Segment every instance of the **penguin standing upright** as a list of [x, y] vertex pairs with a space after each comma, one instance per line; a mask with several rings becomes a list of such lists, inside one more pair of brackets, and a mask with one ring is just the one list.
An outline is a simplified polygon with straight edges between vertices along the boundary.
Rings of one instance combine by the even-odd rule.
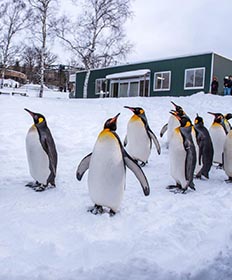
[[229, 119], [231, 119], [232, 118], [232, 114], [230, 113], [228, 113], [224, 115], [224, 121], [227, 132], [229, 133], [229, 132], [232, 128], [231, 123], [230, 125]]
[[[169, 118], [168, 123], [163, 126], [160, 132], [160, 137], [164, 137], [163, 136], [167, 130], [167, 144], [169, 144], [170, 140], [171, 137], [174, 129], [180, 125], [180, 124], [176, 117], [171, 114]], [[172, 101], [171, 102], [175, 108], [176, 109], [172, 111], [177, 113], [180, 117], [184, 115], [185, 113], [182, 107], [176, 104]]]
[[29, 167], [30, 173], [36, 183], [29, 183], [25, 186], [33, 187], [35, 191], [44, 191], [49, 184], [55, 187], [55, 182], [57, 163], [57, 153], [54, 141], [44, 116], [38, 113], [35, 113], [27, 109], [24, 109], [33, 117], [34, 123], [29, 130], [26, 137], [26, 149]]
[[225, 172], [228, 177], [228, 181], [227, 179], [226, 182], [232, 183], [232, 130], [230, 130], [225, 139], [224, 147], [223, 152], [223, 167]]
[[99, 135], [96, 142], [92, 153], [91, 153], [82, 159], [77, 169], [76, 176], [79, 181], [87, 169], [89, 169], [88, 176], [88, 187], [90, 196], [95, 205], [90, 211], [94, 214], [103, 213], [103, 207], [108, 207], [110, 210], [110, 215], [114, 215], [120, 206], [123, 196], [125, 185], [126, 166], [133, 171], [142, 186], [145, 196], [149, 195], [150, 191], [148, 182], [141, 168], [127, 153], [124, 149], [118, 136], [116, 133], [118, 115], [107, 120], [104, 125], [104, 128]]
[[134, 160], [141, 162], [141, 166], [144, 166], [148, 161], [151, 152], [152, 144], [152, 139], [156, 147], [158, 154], [160, 154], [161, 150], [160, 145], [156, 136], [152, 131], [149, 126], [145, 113], [144, 109], [138, 107], [134, 107], [124, 106], [124, 108], [130, 109], [134, 114], [129, 121], [127, 127], [127, 134], [124, 141], [124, 146], [126, 146], [127, 151]]
[[228, 133], [226, 128], [223, 114], [219, 113], [217, 113], [207, 112], [215, 117], [212, 124], [209, 129], [209, 133], [211, 137], [213, 145], [214, 152], [213, 161], [214, 162], [219, 164], [219, 167], [221, 167], [223, 162], [222, 157], [224, 146], [225, 139], [227, 134]]
[[194, 125], [195, 130], [196, 134], [196, 138], [199, 151], [197, 160], [198, 163], [201, 168], [197, 174], [196, 173], [196, 178], [201, 178], [202, 174], [204, 177], [209, 178], [209, 172], [211, 168], [213, 161], [213, 155], [214, 153], [212, 141], [209, 133], [207, 129], [204, 125], [204, 122], [202, 117], [200, 117], [197, 113], [197, 117], [195, 118]]
[[171, 111], [170, 113], [174, 115], [180, 122], [180, 126], [175, 129], [172, 134], [172, 137], [170, 138], [169, 149], [170, 167], [171, 175], [174, 179], [176, 181], [176, 185], [171, 185], [167, 187], [169, 189], [176, 188], [180, 190], [184, 193], [189, 187], [195, 191], [193, 180], [196, 163], [196, 152], [192, 137], [192, 125], [191, 121], [187, 115], [180, 116], [175, 112]]

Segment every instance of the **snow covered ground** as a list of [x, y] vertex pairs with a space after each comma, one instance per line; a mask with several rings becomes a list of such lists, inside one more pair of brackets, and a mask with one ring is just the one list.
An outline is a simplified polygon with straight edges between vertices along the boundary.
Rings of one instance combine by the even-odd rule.
[[[0, 110], [1, 114], [0, 129], [0, 254], [0, 280], [70, 280], [99, 279], [116, 280], [120, 279], [193, 280], [227, 280], [232, 279], [232, 186], [224, 182], [227, 177], [223, 170], [212, 168], [209, 180], [195, 180], [196, 191], [185, 194], [173, 194], [166, 189], [167, 185], [175, 183], [169, 173], [168, 151], [166, 147], [166, 137], [159, 139], [159, 131], [169, 117], [169, 110], [172, 109], [171, 100], [182, 106], [192, 119], [198, 112], [205, 120], [205, 124], [208, 128], [214, 118], [207, 111], [227, 113], [231, 112], [232, 100], [230, 96], [215, 96], [208, 94], [199, 93], [189, 97], [167, 97], [78, 100], [74, 99], [30, 98], [19, 96], [0, 96]], [[127, 174], [127, 185], [120, 210], [113, 218], [106, 214], [95, 216], [86, 211], [92, 205], [87, 190], [87, 173], [80, 182], [75, 179], [76, 166], [84, 156], [91, 152], [97, 136], [106, 120], [120, 112], [117, 132], [123, 141], [125, 135], [127, 123], [132, 114], [129, 110], [123, 108], [124, 105], [144, 107], [150, 126], [157, 136], [162, 148], [161, 155], [157, 154], [155, 147], [153, 147], [149, 163], [143, 169], [149, 181], [151, 190], [150, 196], [145, 197], [139, 184], [134, 175], [128, 169]], [[23, 186], [32, 179], [29, 174], [25, 149], [25, 136], [32, 123], [30, 115], [22, 109], [26, 108], [44, 114], [56, 142], [59, 158], [57, 180], [57, 188], [38, 193]]]

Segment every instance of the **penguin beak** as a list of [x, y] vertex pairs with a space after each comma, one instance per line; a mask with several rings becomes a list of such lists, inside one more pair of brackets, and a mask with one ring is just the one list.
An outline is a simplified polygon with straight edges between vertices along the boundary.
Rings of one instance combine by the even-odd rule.
[[210, 112], [209, 112], [208, 113], [214, 116], [217, 114]]
[[176, 109], [177, 106], [172, 100], [171, 102], [175, 107]]
[[133, 112], [134, 112], [134, 108], [133, 107], [125, 106], [123, 107], [129, 109]]
[[35, 113], [26, 108], [23, 109], [28, 112], [32, 117], [33, 119], [35, 114]]
[[110, 123], [116, 123], [118, 118], [120, 114], [119, 112], [117, 115], [110, 120]]
[[181, 117], [177, 115], [179, 114], [175, 111], [173, 110], [172, 109], [169, 113], [176, 117], [178, 120], [181, 120]]

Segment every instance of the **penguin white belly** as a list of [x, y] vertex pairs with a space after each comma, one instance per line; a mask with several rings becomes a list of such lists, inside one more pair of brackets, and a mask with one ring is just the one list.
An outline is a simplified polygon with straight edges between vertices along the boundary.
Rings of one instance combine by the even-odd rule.
[[180, 125], [178, 120], [172, 115], [169, 118], [168, 124], [167, 137], [168, 143], [170, 142], [173, 132], [175, 129], [176, 128], [180, 126], [178, 125]]
[[209, 132], [212, 140], [214, 150], [214, 154], [213, 161], [217, 163], [222, 163], [222, 154], [224, 149], [224, 145], [226, 136], [224, 129], [219, 125], [213, 125], [209, 128]]
[[201, 165], [199, 162], [199, 147], [197, 143], [196, 134], [196, 132], [193, 126], [192, 129], [192, 137], [193, 141], [196, 151], [196, 164], [195, 169], [194, 171], [196, 175], [200, 170], [201, 169], [203, 164], [202, 159], [201, 161]]
[[227, 134], [226, 139], [224, 145], [224, 167], [225, 173], [226, 173], [228, 177], [232, 177], [232, 130], [229, 130], [231, 131]]
[[92, 200], [95, 204], [108, 207], [116, 212], [120, 205], [122, 200], [124, 190], [125, 182], [125, 170], [124, 163], [122, 155], [121, 148], [116, 138], [110, 133], [105, 133], [102, 137], [102, 135], [99, 136], [92, 153], [89, 167], [88, 180], [89, 193]]
[[139, 160], [146, 163], [147, 162], [151, 152], [151, 142], [148, 136], [147, 132], [143, 123], [140, 119], [136, 121], [129, 121], [127, 129], [127, 139], [128, 143], [126, 147], [127, 151], [135, 160]]
[[183, 140], [181, 135], [175, 131], [174, 131], [170, 140], [169, 147], [170, 168], [170, 172], [175, 181], [179, 184], [184, 188], [186, 187], [187, 181], [185, 177], [185, 168], [186, 152], [183, 145]]
[[49, 159], [40, 142], [39, 136], [38, 132], [36, 128], [32, 126], [29, 130], [26, 137], [26, 150], [30, 173], [33, 178], [40, 183], [44, 185], [48, 184], [47, 183], [47, 180], [50, 174], [49, 163]]

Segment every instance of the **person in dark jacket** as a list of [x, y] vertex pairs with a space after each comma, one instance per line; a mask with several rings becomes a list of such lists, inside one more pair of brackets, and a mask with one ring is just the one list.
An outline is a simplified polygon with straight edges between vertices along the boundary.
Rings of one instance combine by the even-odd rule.
[[225, 76], [224, 81], [224, 95], [230, 95], [231, 89], [231, 84], [228, 76]]
[[214, 75], [213, 80], [211, 84], [211, 93], [213, 94], [217, 94], [218, 92], [218, 88], [219, 84], [216, 75], [215, 77]]

